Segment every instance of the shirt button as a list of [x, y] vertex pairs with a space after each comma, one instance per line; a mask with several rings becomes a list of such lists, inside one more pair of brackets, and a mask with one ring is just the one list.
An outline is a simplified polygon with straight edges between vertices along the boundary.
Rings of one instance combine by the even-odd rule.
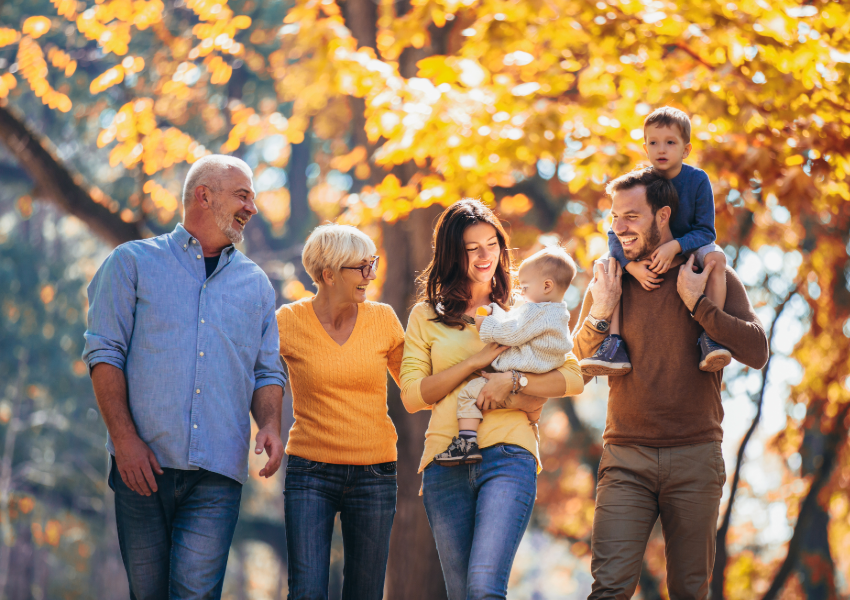
[[200, 355], [202, 357], [204, 356], [204, 352], [200, 352], [199, 356]]
[[198, 427], [197, 423], [196, 425], [195, 423], [193, 426], [194, 429], [197, 429]]
[[203, 286], [204, 289], [207, 287], [205, 283]]
[[187, 247], [186, 243], [185, 245], [184, 243], [183, 248], [186, 249]]
[[195, 258], [200, 259], [201, 257], [201, 255], [199, 254], [195, 256], [197, 257]]
[[200, 394], [201, 390], [200, 389], [196, 389], [196, 394]]
[[206, 322], [205, 321], [204, 319], [201, 319], [201, 322], [202, 324]]

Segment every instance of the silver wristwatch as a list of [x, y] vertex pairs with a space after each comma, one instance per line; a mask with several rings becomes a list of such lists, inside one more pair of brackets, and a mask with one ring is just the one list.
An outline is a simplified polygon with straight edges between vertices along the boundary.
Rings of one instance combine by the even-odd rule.
[[602, 333], [607, 332], [610, 326], [610, 324], [607, 320], [599, 319], [594, 318], [594, 317], [588, 313], [587, 320], [593, 328]]

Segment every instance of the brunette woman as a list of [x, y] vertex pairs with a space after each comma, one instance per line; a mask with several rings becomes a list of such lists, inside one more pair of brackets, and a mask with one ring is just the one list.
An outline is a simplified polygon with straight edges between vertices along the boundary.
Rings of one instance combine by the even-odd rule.
[[401, 373], [402, 398], [409, 412], [432, 408], [420, 469], [423, 474], [424, 503], [439, 554], [449, 600], [475, 600], [506, 598], [508, 577], [518, 545], [530, 519], [536, 493], [536, 480], [540, 467], [537, 438], [526, 414], [538, 412], [547, 398], [578, 394], [584, 389], [578, 361], [568, 353], [563, 366], [544, 374], [521, 373], [519, 378], [509, 373], [486, 374], [489, 380], [481, 394], [482, 409], [496, 408], [485, 413], [477, 435], [483, 458], [482, 463], [445, 468], [432, 462], [435, 455], [443, 451], [458, 434], [457, 395], [465, 385], [507, 347], [482, 343], [473, 324], [477, 308], [496, 302], [507, 306], [512, 286], [508, 236], [491, 210], [479, 201], [464, 199], [444, 210], [434, 231], [434, 258], [422, 275], [420, 302], [412, 309], [407, 330]]

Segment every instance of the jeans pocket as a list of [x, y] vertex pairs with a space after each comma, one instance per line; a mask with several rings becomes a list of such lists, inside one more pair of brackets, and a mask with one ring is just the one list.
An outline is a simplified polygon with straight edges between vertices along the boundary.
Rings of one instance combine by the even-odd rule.
[[286, 471], [298, 471], [307, 472], [319, 470], [324, 463], [319, 462], [306, 459], [294, 455], [290, 455], [287, 460], [287, 464]]
[[368, 467], [368, 471], [375, 476], [382, 479], [396, 479], [397, 475], [397, 466], [395, 461], [388, 462], [370, 465]]
[[500, 447], [500, 451], [505, 455], [512, 458], [517, 458], [526, 459], [533, 462], [536, 462], [534, 455], [527, 450], [519, 446], [510, 444], [502, 444]]
[[222, 331], [234, 344], [251, 348], [259, 347], [261, 335], [260, 336], [261, 314], [262, 307], [248, 299], [229, 294], [222, 294], [221, 315], [220, 313]]

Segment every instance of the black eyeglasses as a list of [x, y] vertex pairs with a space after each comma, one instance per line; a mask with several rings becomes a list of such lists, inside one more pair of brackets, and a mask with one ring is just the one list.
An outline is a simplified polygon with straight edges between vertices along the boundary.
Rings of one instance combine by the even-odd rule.
[[361, 266], [357, 267], [341, 267], [342, 269], [357, 270], [361, 272], [363, 278], [366, 279], [371, 275], [373, 271], [377, 271], [380, 256], [372, 256], [370, 262], [366, 265]]

